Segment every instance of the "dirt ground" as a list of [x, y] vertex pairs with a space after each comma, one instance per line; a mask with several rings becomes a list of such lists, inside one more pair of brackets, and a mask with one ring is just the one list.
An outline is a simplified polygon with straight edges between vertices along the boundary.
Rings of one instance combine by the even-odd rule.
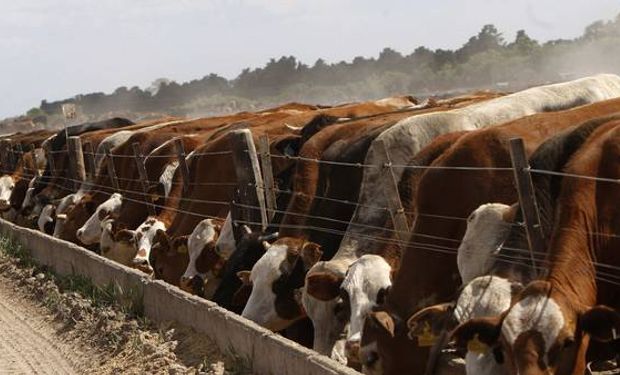
[[52, 275], [0, 252], [0, 374], [19, 374], [194, 374], [249, 374], [241, 362], [222, 355], [206, 337], [189, 329], [172, 325], [155, 326], [143, 318], [133, 317], [118, 306], [111, 305], [105, 306], [74, 291], [68, 291], [66, 285]]

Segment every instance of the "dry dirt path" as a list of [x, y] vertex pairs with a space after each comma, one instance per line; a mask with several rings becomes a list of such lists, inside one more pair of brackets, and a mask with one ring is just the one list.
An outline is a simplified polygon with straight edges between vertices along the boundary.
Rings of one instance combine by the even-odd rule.
[[79, 372], [74, 365], [75, 361], [68, 358], [67, 343], [60, 343], [56, 335], [56, 329], [43, 309], [20, 297], [9, 280], [5, 278], [0, 278], [0, 340], [0, 374], [75, 374]]

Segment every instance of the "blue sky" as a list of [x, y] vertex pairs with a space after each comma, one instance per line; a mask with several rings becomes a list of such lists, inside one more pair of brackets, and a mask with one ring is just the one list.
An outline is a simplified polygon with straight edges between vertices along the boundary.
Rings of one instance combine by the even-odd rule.
[[349, 60], [356, 56], [376, 56], [383, 47], [391, 47], [407, 54], [422, 44], [431, 48], [454, 48], [460, 46], [484, 24], [493, 22], [510, 40], [517, 29], [526, 29], [530, 35], [540, 40], [575, 37], [580, 34], [585, 26], [597, 19], [611, 19], [620, 12], [620, 1], [614, 0], [287, 0], [0, 0], [0, 117], [18, 114], [38, 104], [43, 99], [54, 100], [94, 91], [110, 92], [119, 86], [147, 86], [156, 78], [165, 77], [180, 81], [199, 78], [213, 71], [232, 79], [243, 68], [260, 66], [272, 57], [291, 54], [312, 65], [319, 56], [329, 61]]

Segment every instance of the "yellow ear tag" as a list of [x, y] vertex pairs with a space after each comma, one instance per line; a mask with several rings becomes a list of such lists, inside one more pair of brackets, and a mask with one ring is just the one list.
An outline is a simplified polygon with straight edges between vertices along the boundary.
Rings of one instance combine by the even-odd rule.
[[479, 340], [478, 334], [475, 334], [474, 338], [468, 341], [467, 346], [468, 351], [474, 353], [479, 354], [483, 354], [488, 353], [489, 349], [488, 345], [485, 344]]
[[187, 246], [183, 245], [177, 248], [177, 252], [181, 254], [185, 254], [189, 251], [188, 250]]
[[434, 345], [436, 340], [436, 336], [432, 333], [432, 330], [428, 322], [424, 322], [424, 326], [422, 334], [417, 336], [418, 346], [423, 347], [429, 347]]

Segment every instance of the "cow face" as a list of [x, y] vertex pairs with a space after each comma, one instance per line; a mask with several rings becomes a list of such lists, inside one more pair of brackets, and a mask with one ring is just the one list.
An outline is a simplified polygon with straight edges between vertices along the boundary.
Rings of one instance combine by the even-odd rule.
[[280, 239], [268, 247], [266, 253], [256, 262], [247, 278], [247, 283], [252, 283], [252, 290], [247, 303], [242, 313], [243, 316], [267, 328], [275, 331], [283, 329], [304, 316], [295, 294], [297, 289], [303, 286], [305, 273], [311, 264], [311, 259], [320, 259], [320, 250], [318, 245], [304, 240], [287, 237]]
[[101, 230], [100, 245], [101, 255], [107, 258], [115, 261], [126, 266], [130, 266], [132, 260], [136, 255], [135, 239], [132, 231], [125, 229], [123, 226], [119, 225], [115, 219], [111, 217], [108, 217], [101, 221]]
[[42, 232], [51, 235], [54, 230], [54, 226], [55, 206], [49, 204], [42, 208], [42, 212], [37, 221], [37, 228]]
[[340, 321], [350, 321], [345, 348], [345, 353], [349, 363], [360, 363], [359, 350], [363, 325], [366, 315], [378, 304], [382, 304], [391, 285], [391, 267], [382, 257], [375, 255], [364, 255], [354, 262], [349, 268], [342, 284], [340, 293], [342, 300], [342, 304], [337, 306], [333, 319]]
[[314, 350], [344, 362], [345, 358], [344, 352], [334, 351], [334, 346], [344, 331], [348, 320], [347, 313], [339, 314], [346, 304], [341, 295], [341, 286], [350, 263], [347, 259], [317, 262], [307, 274], [302, 295], [302, 302], [308, 316], [313, 321], [314, 331]]
[[[78, 243], [78, 239], [76, 235], [79, 229], [97, 209], [98, 203], [91, 195], [82, 196], [81, 194], [76, 194], [73, 198], [73, 204], [69, 206], [66, 212], [66, 219], [62, 222], [57, 222], [57, 226], [61, 226], [59, 230], [59, 238], [73, 242]], [[61, 206], [59, 203], [59, 210]]]
[[14, 180], [12, 176], [5, 175], [5, 176], [0, 177], [0, 211], [4, 211], [10, 209], [10, 198], [14, 188], [15, 188], [15, 184]]
[[95, 211], [88, 219], [81, 228], [77, 230], [76, 235], [78, 239], [81, 242], [86, 245], [91, 245], [99, 242], [102, 234], [102, 223], [106, 218], [111, 217], [115, 218], [119, 213], [122, 203], [122, 195], [118, 193], [114, 193], [103, 203], [97, 207]]
[[153, 271], [149, 261], [150, 253], [152, 248], [155, 243], [155, 238], [159, 230], [160, 231], [165, 232], [167, 228], [163, 222], [153, 217], [150, 217], [136, 229], [135, 236], [137, 251], [136, 255], [132, 262], [133, 267], [147, 273], [152, 273]]
[[204, 284], [206, 280], [215, 278], [215, 273], [219, 272], [225, 259], [217, 253], [215, 246], [222, 225], [212, 219], [206, 219], [199, 223], [189, 237], [187, 241], [187, 250], [189, 257], [189, 262], [180, 282], [180, 287], [184, 290], [199, 295], [204, 295]]
[[466, 284], [474, 278], [486, 274], [492, 266], [493, 256], [498, 251], [510, 232], [517, 206], [509, 206], [497, 203], [490, 203], [482, 205], [472, 212], [467, 221], [467, 230], [459, 247], [457, 255], [457, 263], [463, 284]]
[[[189, 260], [188, 253], [188, 236], [182, 236], [170, 241], [163, 230], [157, 232], [150, 256], [151, 264], [153, 268], [153, 277], [174, 285], [178, 285], [182, 275], [187, 266]], [[201, 286], [196, 286], [196, 289], [202, 292]]]
[[512, 374], [574, 374], [583, 373], [585, 369], [585, 353], [587, 346], [587, 341], [579, 330], [578, 315], [562, 297], [552, 293], [549, 282], [538, 281], [530, 284], [519, 296], [516, 301], [505, 313], [498, 317], [473, 319], [459, 326], [454, 333], [457, 345], [477, 354], [492, 354], [495, 358], [496, 362], [503, 365], [506, 372]]

